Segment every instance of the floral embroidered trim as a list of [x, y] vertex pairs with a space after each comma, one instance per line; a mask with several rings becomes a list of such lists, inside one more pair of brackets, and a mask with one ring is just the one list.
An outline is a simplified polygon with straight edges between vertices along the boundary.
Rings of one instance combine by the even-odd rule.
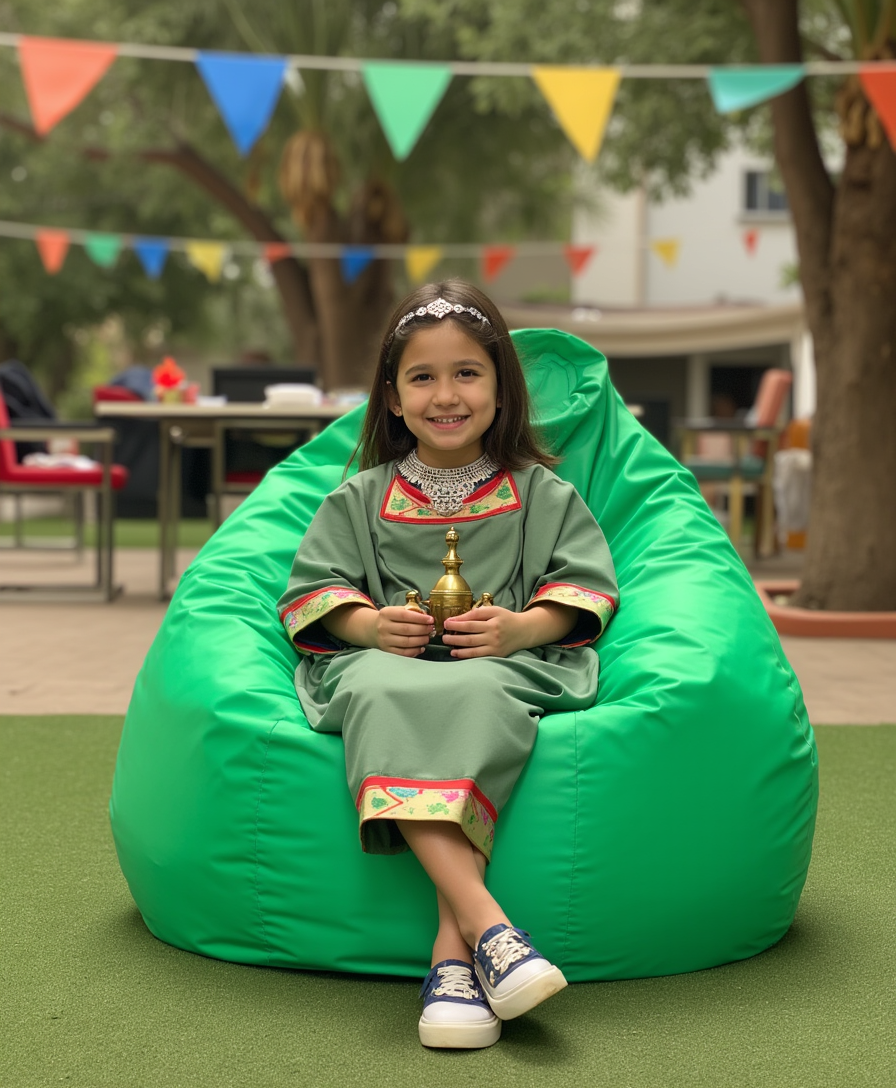
[[471, 779], [444, 781], [412, 780], [378, 776], [371, 776], [364, 780], [359, 791], [357, 804], [361, 824], [373, 819], [440, 820], [458, 824], [470, 840], [488, 859], [491, 855], [497, 814], [493, 806]]
[[290, 638], [300, 653], [314, 653], [319, 654], [339, 652], [342, 647], [330, 638], [322, 628], [313, 633], [309, 631], [299, 640], [299, 634], [335, 608], [346, 603], [357, 603], [376, 608], [374, 602], [365, 594], [351, 587], [333, 586], [321, 589], [298, 599], [281, 611], [280, 618]]
[[434, 510], [428, 497], [411, 483], [398, 475], [394, 476], [381, 506], [380, 516], [386, 520], [447, 524], [473, 520], [521, 509], [521, 503], [515, 481], [510, 473], [502, 471], [493, 479], [488, 481], [470, 495], [459, 512], [449, 517], [441, 516]]
[[557, 644], [568, 648], [593, 643], [602, 634], [617, 608], [617, 602], [610, 596], [572, 584], [564, 583], [549, 583], [539, 589], [523, 610], [540, 601], [550, 600], [582, 610], [596, 617], [600, 625], [598, 632], [594, 636], [582, 638], [582, 624], [578, 623], [564, 640], [560, 640]]

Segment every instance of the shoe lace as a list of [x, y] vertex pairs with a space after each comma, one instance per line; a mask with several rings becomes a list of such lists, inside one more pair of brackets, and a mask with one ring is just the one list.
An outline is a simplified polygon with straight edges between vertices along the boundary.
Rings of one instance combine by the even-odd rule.
[[483, 952], [491, 959], [497, 974], [502, 974], [514, 963], [528, 957], [532, 951], [513, 929], [505, 929], [484, 943], [482, 947]]
[[438, 996], [458, 997], [465, 999], [471, 999], [479, 997], [479, 991], [473, 980], [471, 967], [456, 965], [448, 965], [437, 970], [439, 985], [432, 990], [432, 994]]

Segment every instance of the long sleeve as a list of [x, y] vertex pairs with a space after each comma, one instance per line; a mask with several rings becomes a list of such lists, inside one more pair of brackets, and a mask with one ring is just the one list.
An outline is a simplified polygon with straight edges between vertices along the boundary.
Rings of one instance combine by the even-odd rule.
[[291, 640], [300, 653], [326, 654], [337, 652], [344, 647], [332, 638], [320, 622], [321, 618], [334, 609], [349, 602], [377, 608], [369, 595], [366, 577], [355, 530], [348, 511], [345, 489], [338, 489], [325, 499], [304, 536], [294, 560], [287, 588], [278, 603], [278, 613]]
[[547, 475], [533, 488], [527, 514], [524, 564], [533, 570], [540, 570], [524, 609], [541, 602], [552, 601], [578, 609], [579, 618], [574, 628], [559, 644], [567, 647], [588, 644], [599, 638], [617, 609], [619, 601], [618, 588], [609, 548], [596, 520], [575, 489], [552, 475]]

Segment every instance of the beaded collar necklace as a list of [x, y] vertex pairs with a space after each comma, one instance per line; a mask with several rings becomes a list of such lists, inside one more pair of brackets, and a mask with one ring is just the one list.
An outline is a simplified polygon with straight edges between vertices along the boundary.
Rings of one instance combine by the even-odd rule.
[[415, 449], [395, 466], [401, 476], [425, 494], [438, 514], [442, 516], [449, 516], [459, 512], [469, 496], [482, 484], [495, 475], [500, 466], [486, 453], [469, 465], [451, 468], [436, 468], [426, 465], [419, 458]]

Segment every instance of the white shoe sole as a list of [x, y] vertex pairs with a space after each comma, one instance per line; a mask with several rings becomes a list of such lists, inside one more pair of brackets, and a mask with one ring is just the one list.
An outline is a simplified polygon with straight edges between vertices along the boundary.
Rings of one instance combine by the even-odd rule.
[[[502, 1020], [509, 1020], [520, 1016], [566, 987], [568, 983], [560, 969], [553, 965], [548, 965], [544, 971], [526, 978], [515, 987], [505, 987], [499, 994], [483, 976], [477, 963], [475, 972], [484, 990], [488, 1001], [494, 1013]], [[512, 974], [507, 981], [512, 981]]]
[[428, 1021], [424, 1015], [420, 1019], [418, 1026], [420, 1041], [424, 1046], [435, 1048], [474, 1049], [489, 1047], [499, 1040], [501, 1033], [501, 1020], [496, 1016], [489, 1020], [466, 1023], [441, 1023]]

